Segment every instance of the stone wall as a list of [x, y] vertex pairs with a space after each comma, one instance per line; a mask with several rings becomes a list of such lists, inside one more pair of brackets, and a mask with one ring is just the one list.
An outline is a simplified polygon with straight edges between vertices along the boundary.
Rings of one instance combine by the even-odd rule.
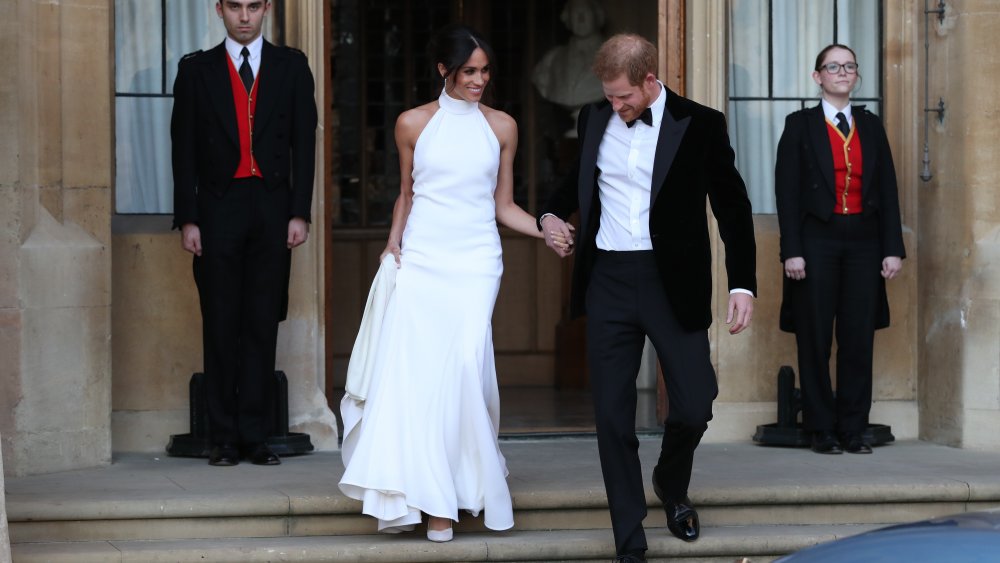
[[106, 464], [110, 461], [110, 285], [111, 58], [90, 55], [110, 52], [110, 0], [41, 1], [7, 0], [0, 26], [0, 43], [8, 63], [0, 68], [0, 261], [0, 428], [9, 476]]
[[988, 0], [949, 0], [944, 23], [932, 19], [930, 30], [930, 105], [943, 98], [947, 109], [942, 122], [931, 114], [930, 148], [932, 180], [921, 187], [919, 247], [922, 267], [919, 312], [921, 436], [955, 446], [1000, 449], [1000, 329], [1000, 162], [997, 158], [997, 131], [1000, 126], [1000, 105], [995, 94], [1000, 67], [995, 38], [1000, 34], [1000, 3]]

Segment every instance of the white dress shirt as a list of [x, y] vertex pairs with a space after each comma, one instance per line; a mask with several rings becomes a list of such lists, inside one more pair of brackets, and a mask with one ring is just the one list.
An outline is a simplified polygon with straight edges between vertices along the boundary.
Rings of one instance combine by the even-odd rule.
[[[263, 36], [259, 36], [247, 46], [249, 53], [249, 61], [255, 80], [260, 66], [263, 40]], [[227, 36], [225, 40], [225, 48], [238, 72], [242, 64], [243, 60], [241, 53], [244, 46], [238, 42]]]
[[825, 99], [821, 99], [821, 105], [826, 119], [837, 127], [839, 121], [836, 116], [837, 113], [843, 113], [846, 118], [848, 128], [851, 128], [853, 122], [850, 103], [848, 103], [846, 107], [841, 109], [837, 109]]
[[660, 93], [650, 106], [652, 117], [652, 126], [638, 119], [630, 129], [616, 112], [610, 118], [598, 151], [597, 163], [600, 173], [597, 180], [601, 205], [600, 225], [597, 233], [596, 244], [599, 249], [615, 251], [652, 250], [652, 245], [649, 228], [652, 174], [657, 142], [665, 105], [666, 88], [660, 82]]

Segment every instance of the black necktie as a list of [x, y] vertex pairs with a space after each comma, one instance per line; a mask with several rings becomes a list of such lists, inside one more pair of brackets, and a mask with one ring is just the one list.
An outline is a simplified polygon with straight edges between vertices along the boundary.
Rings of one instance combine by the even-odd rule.
[[250, 93], [252, 89], [254, 81], [253, 73], [249, 61], [249, 50], [244, 46], [240, 53], [243, 58], [243, 62], [239, 69], [239, 74], [247, 92]]
[[638, 118], [630, 121], [627, 121], [626, 124], [629, 128], [633, 127], [636, 122], [640, 120], [648, 126], [652, 126], [652, 115], [651, 110], [648, 106], [639, 116]]
[[836, 126], [844, 136], [845, 138], [849, 136], [850, 131], [850, 127], [847, 122], [846, 116], [842, 112], [838, 112], [835, 117], [839, 120]]

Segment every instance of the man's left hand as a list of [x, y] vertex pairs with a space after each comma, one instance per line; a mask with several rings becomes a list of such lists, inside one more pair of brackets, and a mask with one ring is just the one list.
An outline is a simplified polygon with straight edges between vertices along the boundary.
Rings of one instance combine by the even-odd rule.
[[730, 334], [737, 334], [741, 332], [749, 326], [751, 322], [753, 310], [753, 296], [746, 293], [736, 292], [731, 294], [730, 293], [728, 306], [726, 324], [730, 325], [729, 330]]
[[291, 249], [296, 247], [307, 241], [309, 228], [308, 224], [303, 218], [295, 217], [289, 221], [288, 228], [287, 247]]
[[893, 256], [883, 258], [881, 274], [886, 280], [895, 278], [899, 273], [901, 271], [902, 265], [901, 257]]

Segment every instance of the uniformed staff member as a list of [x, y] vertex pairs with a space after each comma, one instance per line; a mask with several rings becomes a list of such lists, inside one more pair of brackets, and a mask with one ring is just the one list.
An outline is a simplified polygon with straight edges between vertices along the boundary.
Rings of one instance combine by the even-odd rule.
[[181, 60], [174, 86], [174, 103], [171, 126], [174, 191], [174, 227], [182, 230], [182, 247], [194, 255], [194, 276], [199, 292], [203, 325], [204, 367], [211, 448], [210, 465], [235, 466], [242, 455], [258, 465], [280, 465], [280, 460], [266, 443], [271, 423], [269, 412], [273, 399], [275, 357], [278, 323], [285, 317], [291, 249], [307, 241], [313, 182], [316, 116], [314, 81], [305, 56], [295, 49], [274, 46], [261, 37], [262, 25], [272, 3], [261, 0], [223, 0], [215, 5], [227, 31], [226, 39], [210, 51], [191, 53]]

